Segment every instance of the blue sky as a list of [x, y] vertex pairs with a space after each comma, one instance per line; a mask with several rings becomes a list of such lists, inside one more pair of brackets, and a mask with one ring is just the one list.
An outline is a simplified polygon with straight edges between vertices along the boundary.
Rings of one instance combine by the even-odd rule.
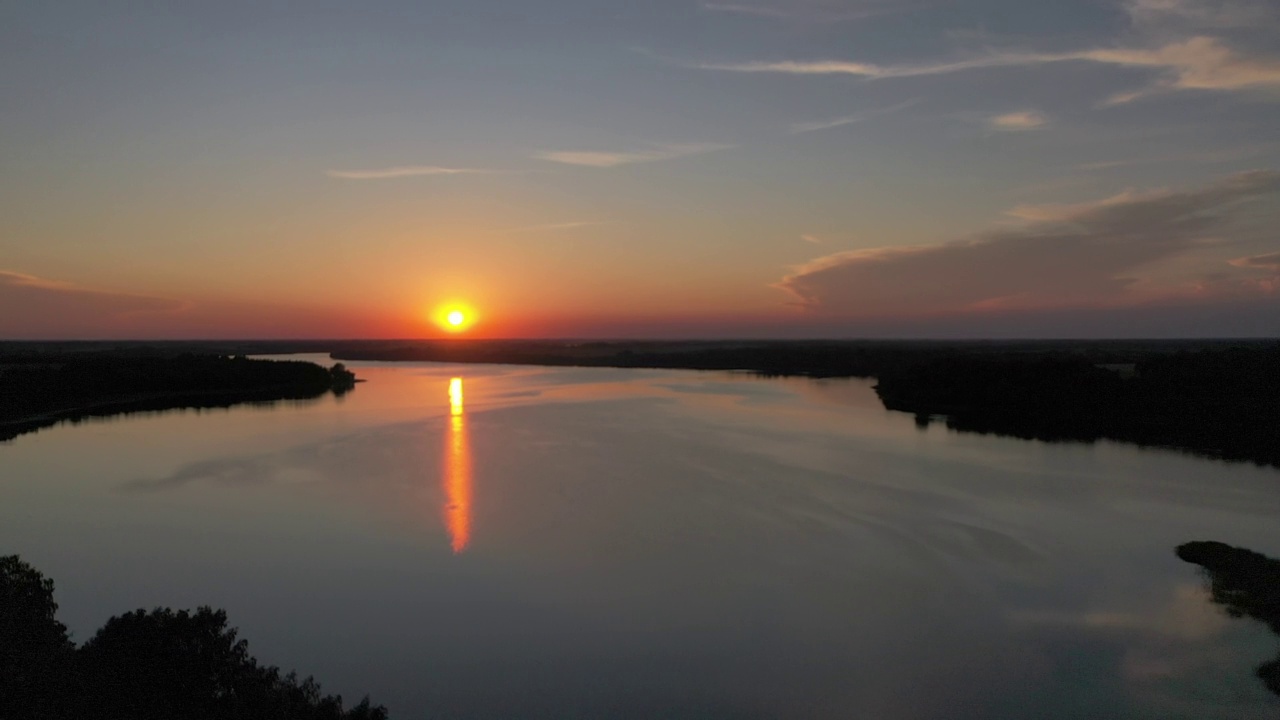
[[212, 3], [10, 3], [0, 15], [0, 336], [375, 336], [431, 334], [430, 309], [452, 297], [476, 307], [478, 335], [856, 336], [1273, 335], [1280, 333], [1280, 22], [1280, 5], [1262, 0], [995, 1], [761, 0], [743, 2], [528, 0], [522, 2]]

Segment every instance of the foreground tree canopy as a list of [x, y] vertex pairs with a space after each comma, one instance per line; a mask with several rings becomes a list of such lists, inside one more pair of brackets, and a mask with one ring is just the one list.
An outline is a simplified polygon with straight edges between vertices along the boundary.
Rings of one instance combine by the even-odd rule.
[[89, 641], [77, 648], [68, 638], [66, 626], [57, 621], [52, 581], [16, 556], [0, 557], [0, 720], [124, 719], [137, 720], [244, 720], [263, 718], [286, 720], [386, 720], [386, 708], [372, 705], [367, 697], [347, 710], [340, 696], [325, 695], [311, 677], [301, 680], [293, 673], [284, 674], [276, 667], [259, 664], [248, 652], [248, 646], [227, 623], [226, 612], [205, 607], [192, 611], [167, 609], [139, 610], [111, 618]]

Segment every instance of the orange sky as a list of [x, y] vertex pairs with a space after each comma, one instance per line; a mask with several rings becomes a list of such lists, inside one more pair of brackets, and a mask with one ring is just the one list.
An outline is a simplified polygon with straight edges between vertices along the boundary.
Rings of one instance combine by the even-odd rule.
[[249, 2], [149, 8], [75, 0], [15, 7], [0, 25], [0, 80], [8, 107], [0, 134], [0, 338], [432, 337], [442, 334], [433, 310], [453, 298], [474, 307], [473, 337], [1131, 336], [1280, 333], [1280, 131], [1273, 102], [1280, 87], [1280, 41], [1257, 28], [1280, 26], [1280, 11], [1250, 0], [1206, 1], [971, 0], [913, 11], [853, 12], [880, 0], [762, 0], [754, 6], [671, 0], [580, 6], [571, 0], [547, 0], [532, 17], [521, 3], [379, 2], [357, 8], [324, 3], [285, 14]]

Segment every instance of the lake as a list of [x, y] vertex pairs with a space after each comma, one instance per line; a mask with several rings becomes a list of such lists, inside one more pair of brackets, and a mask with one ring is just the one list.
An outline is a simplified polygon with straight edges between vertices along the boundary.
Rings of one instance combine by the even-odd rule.
[[346, 397], [270, 406], [138, 415], [56, 427], [0, 445], [0, 554], [17, 553], [55, 580], [61, 618], [82, 642], [111, 615], [142, 607], [223, 607], [261, 661], [299, 670], [352, 702], [367, 692], [396, 718], [1274, 718], [1280, 706], [1252, 673], [1280, 644], [1262, 623], [1228, 616], [1210, 601], [1198, 568], [1175, 557], [1177, 544], [1212, 539], [1280, 556], [1280, 471], [1116, 444], [1053, 444], [918, 428], [910, 415], [886, 412], [866, 380], [766, 379], [731, 373], [465, 365], [350, 363], [365, 381]]

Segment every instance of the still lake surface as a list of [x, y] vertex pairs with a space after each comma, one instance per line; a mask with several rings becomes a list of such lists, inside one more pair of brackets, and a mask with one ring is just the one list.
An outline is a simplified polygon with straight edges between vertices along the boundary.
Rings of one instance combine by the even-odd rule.
[[111, 615], [141, 607], [224, 607], [259, 660], [310, 675], [351, 702], [367, 692], [398, 718], [1275, 718], [1280, 705], [1252, 674], [1258, 664], [1276, 656], [1280, 641], [1256, 621], [1229, 618], [1209, 601], [1197, 568], [1177, 560], [1173, 548], [1190, 540], [1218, 540], [1280, 557], [1280, 471], [1116, 444], [1049, 444], [917, 428], [909, 415], [885, 412], [866, 380], [764, 379], [728, 373], [462, 365], [354, 363], [364, 382], [349, 395], [310, 403], [142, 415], [56, 427], [0, 445], [0, 554], [18, 553], [55, 580], [61, 618], [82, 642]]

